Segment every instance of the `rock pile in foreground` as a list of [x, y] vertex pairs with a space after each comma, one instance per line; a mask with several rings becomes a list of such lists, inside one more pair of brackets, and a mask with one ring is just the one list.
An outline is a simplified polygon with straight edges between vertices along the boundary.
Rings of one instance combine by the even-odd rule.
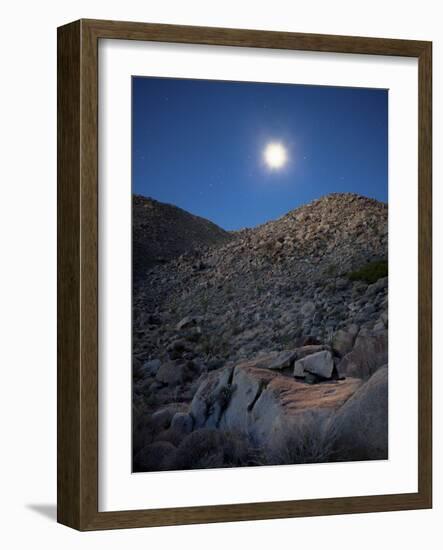
[[349, 275], [374, 261], [387, 259], [387, 205], [351, 193], [327, 196], [262, 226], [224, 235], [211, 244], [192, 243], [187, 250], [163, 264], [153, 265], [134, 287], [133, 359], [134, 389], [134, 469], [139, 471], [165, 469], [198, 468], [387, 458], [388, 278], [382, 276], [372, 283]]

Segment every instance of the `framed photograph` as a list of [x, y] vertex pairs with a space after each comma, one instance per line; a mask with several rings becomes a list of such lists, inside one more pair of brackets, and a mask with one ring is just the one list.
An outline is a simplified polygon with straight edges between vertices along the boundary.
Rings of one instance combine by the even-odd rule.
[[89, 20], [81, 20], [58, 28], [58, 522], [80, 530], [91, 530], [428, 508], [432, 507], [431, 234], [432, 51], [431, 42]]

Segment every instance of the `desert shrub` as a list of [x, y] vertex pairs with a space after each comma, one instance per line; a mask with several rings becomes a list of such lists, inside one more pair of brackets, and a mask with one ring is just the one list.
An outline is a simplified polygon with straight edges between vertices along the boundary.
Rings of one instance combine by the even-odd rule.
[[137, 472], [150, 471], [166, 470], [169, 457], [174, 453], [175, 449], [174, 445], [169, 442], [163, 441], [158, 441], [143, 447], [139, 452], [135, 454], [133, 462], [133, 470]]
[[200, 347], [203, 353], [208, 357], [210, 357], [216, 354], [216, 348], [214, 340], [215, 339], [208, 334], [205, 334], [201, 337], [200, 342]]
[[272, 341], [276, 344], [282, 347], [292, 347], [290, 346], [294, 344], [295, 337], [296, 337], [294, 332], [275, 332], [271, 337]]
[[144, 379], [145, 375], [145, 373], [141, 361], [137, 359], [133, 359], [132, 372], [134, 381], [138, 381]]
[[203, 314], [206, 314], [208, 311], [210, 300], [209, 301], [209, 296], [207, 292], [206, 292], [201, 296], [200, 300], [200, 304]]
[[170, 427], [162, 431], [156, 436], [155, 441], [163, 441], [171, 443], [175, 446], [178, 446], [186, 435], [183, 431], [176, 427]]
[[207, 359], [215, 357], [223, 358], [227, 356], [231, 348], [231, 342], [232, 334], [229, 330], [225, 333], [219, 334], [204, 334], [200, 340], [200, 348], [205, 355]]
[[371, 262], [362, 267], [358, 270], [349, 273], [348, 278], [352, 281], [356, 281], [361, 280], [371, 284], [375, 282], [379, 279], [388, 276], [388, 263], [386, 260], [384, 260]]
[[133, 442], [132, 440], [134, 454], [141, 450], [143, 447], [152, 442], [154, 434], [156, 430], [155, 426], [151, 419], [151, 415], [146, 413], [138, 413], [138, 411], [134, 410], [133, 415]]
[[152, 408], [158, 406], [161, 402], [158, 395], [150, 388], [149, 387], [149, 391], [146, 392], [145, 397], [145, 405]]
[[338, 267], [334, 264], [329, 264], [325, 269], [325, 274], [329, 277], [335, 277], [338, 273]]
[[191, 469], [218, 468], [251, 465], [254, 457], [247, 438], [238, 433], [220, 431], [222, 430], [204, 428], [195, 431], [188, 435], [180, 444], [168, 464], [168, 469]]
[[270, 450], [270, 462], [276, 464], [292, 464], [315, 463], [321, 463], [330, 461], [334, 448], [336, 438], [334, 432], [330, 429], [328, 421], [330, 416], [329, 411], [321, 411], [301, 413], [298, 417], [297, 420], [288, 432], [283, 435], [280, 443], [277, 448]]

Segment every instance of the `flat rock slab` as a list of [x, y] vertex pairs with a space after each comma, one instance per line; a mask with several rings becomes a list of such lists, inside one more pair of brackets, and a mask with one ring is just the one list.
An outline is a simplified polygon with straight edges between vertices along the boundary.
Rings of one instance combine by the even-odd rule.
[[293, 367], [294, 361], [325, 350], [325, 345], [306, 345], [308, 346], [299, 347], [292, 350], [274, 351], [264, 354], [250, 360], [243, 362], [238, 366], [248, 366], [271, 370], [282, 370]]
[[296, 348], [297, 355], [297, 359], [302, 359], [302, 358], [315, 353], [321, 351], [325, 350], [325, 346], [321, 344], [317, 345], [318, 344], [312, 344]]
[[273, 370], [282, 370], [286, 368], [290, 368], [297, 357], [297, 350], [288, 350], [279, 352], [278, 351], [272, 352], [249, 361], [245, 362], [244, 365], [252, 366], [258, 368]]
[[348, 378], [344, 380], [324, 382], [320, 384], [310, 385], [288, 378], [277, 377], [268, 385], [267, 389], [275, 394], [284, 409], [286, 414], [291, 414], [314, 409], [328, 409], [335, 410], [342, 406], [356, 391], [363, 384], [360, 380], [352, 378]]

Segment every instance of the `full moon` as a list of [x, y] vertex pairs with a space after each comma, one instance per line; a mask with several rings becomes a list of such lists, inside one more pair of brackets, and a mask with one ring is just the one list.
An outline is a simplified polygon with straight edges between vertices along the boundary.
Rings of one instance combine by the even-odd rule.
[[264, 151], [264, 158], [265, 162], [269, 168], [274, 169], [280, 169], [286, 164], [287, 160], [287, 152], [284, 146], [280, 143], [273, 142], [267, 145]]

